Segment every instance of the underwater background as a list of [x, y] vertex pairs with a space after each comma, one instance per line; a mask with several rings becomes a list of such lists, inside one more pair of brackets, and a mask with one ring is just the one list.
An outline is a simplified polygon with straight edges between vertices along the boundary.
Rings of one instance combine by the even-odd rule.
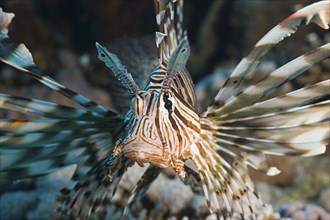
[[[75, 0], [71, 1], [59, 0], [0, 0], [0, 5], [5, 12], [11, 12], [16, 15], [9, 29], [9, 35], [15, 43], [24, 43], [34, 56], [34, 61], [44, 71], [64, 85], [112, 109], [124, 113], [127, 109], [117, 105], [118, 101], [111, 95], [120, 91], [113, 84], [114, 78], [112, 73], [97, 59], [96, 40], [118, 55], [126, 67], [141, 77], [139, 82], [143, 87], [143, 80], [151, 71], [157, 63], [156, 47], [154, 41], [156, 26], [153, 0]], [[204, 110], [219, 90], [225, 78], [263, 35], [273, 27], [295, 11], [315, 1], [307, 0], [300, 1], [246, 0], [227, 1], [223, 0], [186, 0], [184, 7], [184, 24], [192, 50], [187, 66], [195, 83], [200, 112]], [[250, 173], [258, 191], [265, 202], [273, 205], [273, 209], [269, 208], [260, 218], [265, 219], [275, 219], [289, 217], [295, 219], [321, 219], [328, 220], [330, 216], [330, 152], [329, 147], [324, 155], [308, 158], [282, 157], [269, 156], [270, 163], [278, 167], [283, 172], [271, 178], [251, 169]], [[68, 180], [75, 167], [71, 166], [58, 173], [36, 179], [23, 181], [0, 187], [0, 220], [27, 219], [35, 220], [60, 218], [56, 212], [58, 191]], [[172, 170], [165, 170], [134, 210], [138, 219], [183, 219], [215, 219], [208, 211], [204, 197], [193, 194], [189, 187], [184, 185]], [[299, 29], [297, 33], [275, 47], [258, 67], [257, 71], [271, 71], [294, 58], [322, 44], [330, 41], [330, 33], [313, 25]], [[0, 68], [0, 88], [1, 92], [49, 101], [72, 106], [71, 102], [54, 93], [33, 79], [1, 63]], [[105, 209], [94, 215], [90, 219], [120, 219], [120, 215], [135, 184], [145, 169], [134, 165], [125, 176], [112, 203], [106, 201]], [[291, 82], [284, 85], [277, 94], [330, 78], [330, 60], [325, 60]], [[0, 112], [1, 118], [18, 116], [11, 112]]]

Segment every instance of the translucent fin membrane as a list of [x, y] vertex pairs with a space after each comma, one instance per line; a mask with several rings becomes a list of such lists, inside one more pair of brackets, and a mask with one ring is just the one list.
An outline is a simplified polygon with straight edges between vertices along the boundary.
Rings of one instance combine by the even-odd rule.
[[115, 54], [111, 53], [105, 48], [96, 42], [96, 46], [98, 51], [98, 58], [103, 61], [106, 65], [106, 66], [110, 68], [116, 77], [123, 85], [128, 91], [130, 94], [135, 95], [139, 93], [140, 91], [131, 74], [127, 72], [127, 70], [121, 63], [119, 59]]

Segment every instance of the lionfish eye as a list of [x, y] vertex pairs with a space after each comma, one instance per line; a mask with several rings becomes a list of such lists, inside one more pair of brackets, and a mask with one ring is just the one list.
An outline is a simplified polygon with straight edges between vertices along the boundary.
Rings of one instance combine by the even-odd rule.
[[167, 110], [173, 109], [172, 108], [172, 104], [171, 100], [166, 100], [164, 106]]

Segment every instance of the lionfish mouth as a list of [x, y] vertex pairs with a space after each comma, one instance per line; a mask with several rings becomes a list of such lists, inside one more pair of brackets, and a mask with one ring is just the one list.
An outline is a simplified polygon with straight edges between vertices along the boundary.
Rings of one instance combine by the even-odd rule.
[[152, 140], [143, 138], [144, 137], [135, 137], [137, 138], [125, 140], [121, 145], [121, 151], [123, 155], [124, 156], [130, 158], [134, 160], [142, 167], [144, 163], [150, 163], [161, 168], [165, 168], [169, 166], [170, 164], [169, 153], [164, 151], [164, 149], [163, 144], [159, 141]]

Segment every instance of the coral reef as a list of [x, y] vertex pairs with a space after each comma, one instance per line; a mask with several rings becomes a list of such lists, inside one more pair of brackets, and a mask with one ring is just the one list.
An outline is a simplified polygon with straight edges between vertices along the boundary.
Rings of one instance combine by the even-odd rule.
[[3, 220], [24, 219], [26, 218], [28, 212], [34, 207], [38, 204], [38, 199], [37, 194], [33, 192], [17, 191], [16, 192], [6, 193], [2, 194], [0, 198], [0, 218]]
[[313, 205], [304, 205], [303, 203], [299, 202], [295, 202], [294, 204], [290, 205], [284, 205], [280, 207], [279, 212], [281, 213], [281, 217], [288, 218], [290, 218], [294, 220], [326, 220], [330, 219], [330, 213], [326, 212], [323, 208]]

